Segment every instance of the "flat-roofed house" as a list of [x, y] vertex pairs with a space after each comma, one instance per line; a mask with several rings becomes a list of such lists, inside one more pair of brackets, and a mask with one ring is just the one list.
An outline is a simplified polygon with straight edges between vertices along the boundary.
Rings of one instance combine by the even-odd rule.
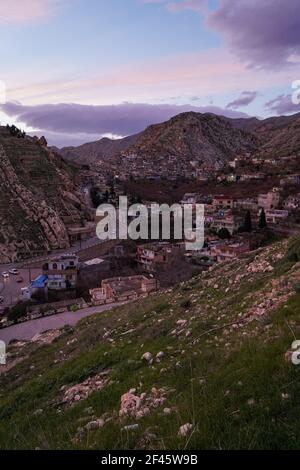
[[218, 195], [213, 198], [213, 206], [214, 210], [229, 209], [233, 209], [234, 205], [234, 199], [231, 197], [222, 195]]
[[216, 258], [217, 262], [221, 262], [230, 261], [238, 258], [242, 255], [250, 251], [250, 245], [248, 241], [239, 241], [235, 242], [229, 242], [216, 245], [213, 249], [214, 254]]
[[78, 272], [78, 256], [71, 254], [65, 254], [58, 257], [52, 259], [45, 263], [43, 267], [43, 274], [47, 276], [48, 288], [50, 290], [59, 290], [74, 289], [76, 288]]
[[158, 290], [159, 286], [159, 282], [153, 278], [148, 278], [142, 275], [136, 275], [134, 276], [109, 278], [102, 281], [100, 288], [90, 290], [91, 299], [93, 304], [98, 305], [106, 303], [110, 303], [131, 300]]

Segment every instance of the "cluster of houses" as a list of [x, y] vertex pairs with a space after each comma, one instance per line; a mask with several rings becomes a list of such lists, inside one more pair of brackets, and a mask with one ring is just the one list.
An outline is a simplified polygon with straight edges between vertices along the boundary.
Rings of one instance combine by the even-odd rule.
[[[243, 153], [227, 163], [223, 161], [217, 161], [213, 163], [204, 161], [200, 153], [198, 157], [190, 157], [188, 156], [179, 158], [177, 155], [156, 155], [154, 160], [149, 154], [135, 153], [128, 150], [108, 160], [102, 159], [95, 164], [96, 169], [98, 169], [98, 180], [97, 185], [103, 188], [107, 187], [109, 181], [112, 177], [120, 181], [127, 181], [131, 179], [145, 179], [151, 181], [158, 181], [164, 179], [171, 181], [179, 181], [183, 179], [194, 180], [203, 183], [210, 181], [235, 183], [236, 182], [261, 181], [265, 180], [268, 174], [279, 174], [283, 173], [282, 179], [288, 181], [299, 179], [300, 175], [293, 175], [290, 179], [285, 177], [285, 170], [287, 166], [297, 165], [298, 155], [293, 155], [276, 159], [268, 157], [254, 157], [249, 153]], [[85, 171], [87, 179], [89, 174], [87, 170]], [[93, 178], [92, 171], [89, 177]]]
[[[203, 204], [205, 211], [206, 242], [204, 248], [195, 253], [186, 253], [184, 240], [176, 242], [156, 242], [137, 244], [135, 257], [137, 274], [132, 276], [116, 277], [103, 280], [98, 288], [89, 291], [92, 304], [96, 305], [129, 300], [154, 292], [160, 287], [155, 277], [159, 273], [174, 268], [180, 257], [189, 260], [196, 260], [206, 268], [214, 264], [238, 258], [253, 249], [253, 245], [247, 236], [241, 229], [245, 221], [245, 215], [249, 210], [254, 228], [256, 227], [262, 210], [264, 211], [266, 223], [270, 229], [290, 228], [295, 222], [298, 211], [300, 217], [300, 194], [294, 188], [300, 184], [300, 174], [284, 175], [280, 180], [280, 185], [256, 196], [234, 197], [230, 193], [210, 195], [197, 193], [186, 193], [180, 202], [181, 206]], [[75, 290], [77, 285], [79, 266], [78, 256], [71, 254], [65, 254], [51, 259], [43, 265], [42, 274], [27, 287], [22, 289], [22, 297], [29, 300], [34, 294], [43, 293], [47, 295], [49, 291], [62, 292]], [[182, 177], [192, 177], [188, 173], [191, 168], [199, 181], [207, 182], [218, 169], [199, 169], [196, 162], [188, 166], [182, 161], [182, 168], [175, 164], [170, 177], [169, 169], [177, 159], [171, 156], [164, 160], [164, 167], [157, 166], [157, 175], [154, 174], [148, 159], [142, 159], [134, 155], [126, 155], [127, 173], [140, 179], [142, 167], [145, 175], [151, 179], [165, 177], [169, 179]], [[245, 156], [237, 158], [228, 165], [234, 172], [217, 177], [225, 177], [228, 182], [256, 180], [263, 180], [266, 175], [262, 172], [241, 171], [245, 162]], [[69, 235], [71, 242], [88, 239], [94, 235], [94, 223], [69, 227]], [[252, 158], [251, 165], [277, 165], [277, 161], [268, 159], [256, 161]], [[98, 181], [102, 189], [110, 190], [109, 173]], [[87, 169], [85, 177], [87, 185], [94, 183], [94, 171], [90, 175]], [[230, 235], [224, 239], [219, 234], [224, 228]], [[115, 183], [115, 189], [118, 196], [118, 183]], [[125, 172], [120, 179], [129, 177]], [[288, 190], [293, 185], [293, 192]]]
[[23, 300], [29, 300], [36, 294], [43, 294], [46, 298], [49, 291], [63, 292], [64, 291], [71, 291], [76, 289], [79, 266], [78, 256], [71, 254], [64, 254], [60, 256], [53, 258], [43, 265], [42, 274], [32, 281], [28, 287], [22, 288], [21, 292]]
[[218, 232], [221, 228], [226, 228], [231, 235], [239, 231], [244, 222], [245, 211], [250, 211], [253, 217], [253, 221], [258, 220], [261, 211], [264, 210], [267, 224], [271, 225], [285, 225], [291, 222], [289, 218], [291, 212], [300, 210], [300, 194], [292, 195], [284, 197], [283, 187], [275, 187], [267, 192], [259, 194], [258, 197], [234, 198], [226, 195], [206, 196], [205, 197], [200, 194], [191, 193], [185, 194], [181, 202], [182, 205], [187, 204], [204, 204], [205, 210], [205, 226]]

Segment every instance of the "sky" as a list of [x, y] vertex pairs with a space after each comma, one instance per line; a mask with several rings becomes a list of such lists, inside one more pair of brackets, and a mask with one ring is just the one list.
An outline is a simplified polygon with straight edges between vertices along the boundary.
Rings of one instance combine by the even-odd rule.
[[52, 146], [77, 145], [106, 136], [116, 138], [140, 132], [148, 125], [166, 120], [183, 111], [211, 112], [232, 117], [255, 116], [261, 118], [299, 112], [300, 106], [292, 102], [292, 83], [300, 78], [300, 0], [0, 0], [0, 124], [14, 123], [31, 134], [44, 135]]

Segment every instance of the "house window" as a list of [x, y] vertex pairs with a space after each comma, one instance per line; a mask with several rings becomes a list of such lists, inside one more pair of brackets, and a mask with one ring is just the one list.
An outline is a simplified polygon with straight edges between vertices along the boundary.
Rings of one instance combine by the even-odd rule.
[[55, 262], [53, 265], [53, 269], [56, 270], [57, 268], [57, 264]]

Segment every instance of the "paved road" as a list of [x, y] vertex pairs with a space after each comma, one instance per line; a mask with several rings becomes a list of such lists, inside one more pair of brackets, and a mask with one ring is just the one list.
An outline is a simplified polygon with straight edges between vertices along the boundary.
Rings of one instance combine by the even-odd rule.
[[0, 340], [4, 341], [7, 344], [14, 339], [19, 340], [29, 341], [37, 334], [53, 329], [59, 329], [66, 325], [74, 325], [81, 319], [96, 313], [99, 313], [110, 310], [125, 303], [123, 302], [113, 304], [83, 309], [76, 312], [68, 312], [25, 322], [20, 324], [14, 325], [0, 330]]
[[[3, 266], [0, 265], [0, 295], [4, 298], [4, 302], [0, 304], [1, 309], [8, 307], [16, 303], [21, 297], [21, 288], [26, 287], [30, 284], [30, 280], [36, 279], [41, 273], [41, 269], [19, 269], [19, 275], [14, 275], [10, 274], [9, 278], [5, 279], [3, 278], [1, 273], [4, 271]], [[17, 278], [23, 277], [23, 281], [21, 283], [17, 283]]]

